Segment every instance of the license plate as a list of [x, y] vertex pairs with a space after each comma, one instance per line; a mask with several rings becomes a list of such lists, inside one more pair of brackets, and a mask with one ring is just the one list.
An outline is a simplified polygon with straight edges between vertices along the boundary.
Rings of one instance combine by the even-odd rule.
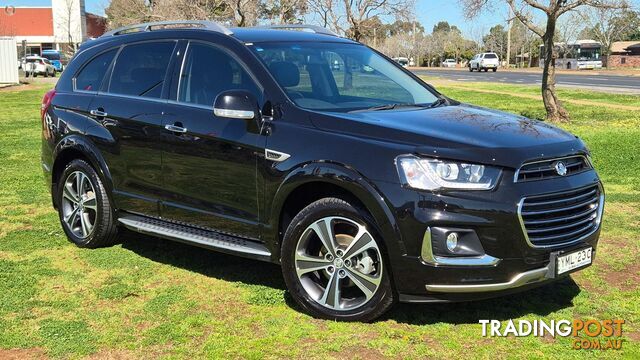
[[592, 260], [592, 247], [583, 249], [567, 254], [557, 256], [556, 261], [556, 274], [559, 275], [587, 265], [591, 264]]

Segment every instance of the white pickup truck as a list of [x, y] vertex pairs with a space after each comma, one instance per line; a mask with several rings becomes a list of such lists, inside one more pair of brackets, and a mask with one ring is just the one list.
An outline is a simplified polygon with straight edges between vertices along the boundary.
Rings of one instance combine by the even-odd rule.
[[484, 70], [485, 72], [489, 69], [492, 69], [493, 72], [496, 72], [499, 65], [499, 60], [498, 55], [492, 52], [484, 53], [476, 54], [469, 62], [469, 71], [471, 72], [474, 70], [480, 71]]

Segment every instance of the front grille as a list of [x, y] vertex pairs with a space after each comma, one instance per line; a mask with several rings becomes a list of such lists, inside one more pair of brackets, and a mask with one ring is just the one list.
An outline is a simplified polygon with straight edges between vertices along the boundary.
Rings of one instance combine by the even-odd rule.
[[552, 247], [576, 242], [594, 232], [599, 225], [603, 204], [600, 187], [596, 185], [558, 193], [522, 198], [518, 208], [518, 213], [523, 230], [531, 246], [536, 247]]
[[[546, 179], [556, 177], [573, 175], [588, 170], [592, 168], [590, 164], [584, 156], [580, 155], [575, 156], [538, 161], [526, 163], [520, 167], [516, 173], [515, 180], [517, 182], [521, 182]], [[557, 162], [563, 162], [566, 167], [566, 175], [560, 175], [556, 170], [555, 166]]]

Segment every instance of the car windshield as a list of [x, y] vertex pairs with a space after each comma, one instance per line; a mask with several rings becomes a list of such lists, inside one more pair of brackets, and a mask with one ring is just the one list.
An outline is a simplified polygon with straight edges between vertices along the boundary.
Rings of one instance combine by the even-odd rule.
[[327, 42], [301, 43], [257, 43], [251, 47], [264, 63], [291, 100], [301, 107], [307, 109], [342, 112], [382, 107], [393, 104], [405, 106], [432, 104], [439, 98], [426, 87], [385, 58], [363, 45]]
[[494, 54], [485, 54], [484, 58], [494, 59], [498, 57]]
[[50, 60], [60, 60], [60, 54], [56, 53], [44, 53], [43, 52], [42, 57], [46, 58]]

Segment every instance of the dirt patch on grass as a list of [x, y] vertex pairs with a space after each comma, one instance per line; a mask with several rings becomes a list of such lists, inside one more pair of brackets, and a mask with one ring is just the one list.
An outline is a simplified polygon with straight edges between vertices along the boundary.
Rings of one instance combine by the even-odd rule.
[[614, 269], [608, 264], [600, 264], [601, 271], [599, 275], [602, 278], [609, 284], [623, 291], [631, 291], [637, 289], [640, 283], [640, 265], [635, 262], [618, 271]]
[[119, 360], [138, 359], [139, 357], [134, 355], [133, 352], [126, 350], [105, 350], [94, 354], [86, 358], [92, 360]]
[[388, 359], [383, 354], [376, 350], [364, 347], [352, 347], [348, 347], [344, 349], [334, 357], [337, 359], [343, 359], [347, 360], [360, 359], [372, 360], [383, 359]]
[[0, 359], [7, 360], [21, 360], [44, 359], [48, 359], [43, 350], [39, 348], [31, 348], [29, 349], [0, 349]]

